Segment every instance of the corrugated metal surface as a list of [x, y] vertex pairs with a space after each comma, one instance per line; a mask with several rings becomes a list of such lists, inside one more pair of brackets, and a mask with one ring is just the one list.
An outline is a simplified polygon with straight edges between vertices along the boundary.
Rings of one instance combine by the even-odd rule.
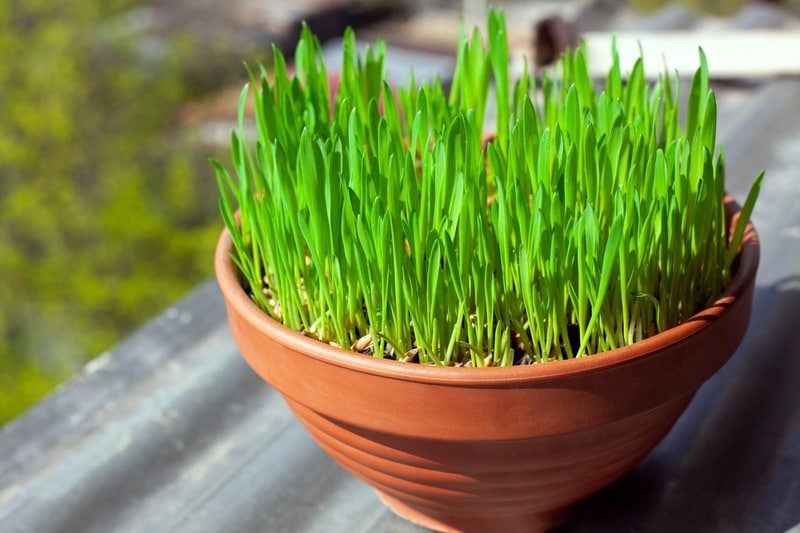
[[[140, 532], [144, 531], [221, 532], [420, 532], [385, 509], [368, 486], [344, 473], [310, 440], [278, 395], [249, 371], [230, 338], [217, 285], [211, 280], [100, 359], [0, 433], [0, 532]], [[727, 149], [729, 189], [741, 199], [758, 170], [766, 169], [768, 174], [754, 218], [762, 239], [762, 256], [751, 326], [745, 341], [729, 363], [703, 388], [669, 435], [639, 467], [618, 482], [584, 503], [564, 531], [784, 531], [800, 522], [800, 208], [800, 79], [780, 79], [767, 82], [720, 86], [720, 140]]]

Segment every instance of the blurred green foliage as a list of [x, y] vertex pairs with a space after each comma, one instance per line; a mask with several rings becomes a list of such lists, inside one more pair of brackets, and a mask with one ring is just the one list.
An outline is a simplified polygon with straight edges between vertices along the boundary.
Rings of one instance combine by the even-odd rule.
[[[703, 13], [721, 16], [728, 16], [733, 15], [753, 0], [629, 0], [629, 4], [638, 10], [645, 12], [655, 11], [663, 8], [671, 3], [682, 4], [694, 9], [697, 13]], [[800, 0], [782, 0], [781, 3], [785, 9], [800, 12]]]
[[189, 92], [180, 76], [181, 42], [169, 43], [157, 61], [146, 61], [137, 50], [135, 36], [113, 24], [104, 24], [136, 3], [129, 0], [0, 0], [0, 315], [0, 424], [12, 418], [73, 372], [89, 358], [110, 347], [122, 335], [169, 304], [211, 273], [211, 253], [219, 228], [214, 185], [205, 157], [192, 148], [191, 141], [171, 128], [178, 105]]
[[747, 0], [677, 0], [674, 2], [662, 0], [629, 0], [630, 5], [636, 9], [643, 12], [651, 12], [662, 8], [671, 3], [683, 4], [694, 9], [699, 13], [726, 14], [731, 14], [736, 12]]

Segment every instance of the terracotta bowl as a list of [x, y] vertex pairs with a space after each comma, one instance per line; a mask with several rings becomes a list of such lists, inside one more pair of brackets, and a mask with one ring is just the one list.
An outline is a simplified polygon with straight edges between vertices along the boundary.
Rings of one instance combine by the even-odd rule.
[[[698, 388], [728, 360], [742, 339], [748, 325], [759, 254], [758, 238], [751, 225], [747, 231], [734, 281], [716, 303], [679, 326], [631, 346], [575, 360], [508, 368], [440, 368], [376, 359], [316, 342], [271, 320], [253, 304], [241, 286], [229, 255], [232, 245], [228, 231], [222, 233], [215, 255], [216, 275], [225, 299], [232, 334], [248, 364], [281, 394], [310, 434], [343, 468], [375, 487], [381, 499], [396, 513], [429, 529], [452, 531], [541, 530], [563, 521], [566, 509], [630, 471], [665, 436], [691, 400]], [[740, 207], [730, 202], [728, 209], [735, 219]]]

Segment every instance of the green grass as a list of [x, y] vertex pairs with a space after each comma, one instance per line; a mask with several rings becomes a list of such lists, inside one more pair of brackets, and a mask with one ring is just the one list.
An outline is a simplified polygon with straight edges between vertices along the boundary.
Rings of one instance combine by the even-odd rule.
[[[680, 323], [714, 300], [731, 278], [731, 266], [764, 174], [756, 179], [730, 243], [724, 213], [724, 157], [716, 145], [716, 102], [703, 53], [689, 91], [686, 124], [679, 124], [679, 82], [664, 75], [652, 87], [646, 83], [641, 59], [624, 71], [616, 56], [600, 92], [589, 77], [585, 49], [566, 54], [536, 92], [536, 80], [526, 74], [511, 86], [504, 14], [489, 10], [487, 44], [478, 31], [462, 31], [452, 86], [448, 94], [438, 81], [390, 87], [385, 80], [385, 46], [380, 42], [359, 57], [352, 30], [344, 36], [340, 83], [332, 108], [327, 76], [318, 40], [305, 28], [295, 54], [296, 75], [288, 76], [283, 55], [275, 50], [272, 72], [254, 71], [240, 98], [240, 128], [231, 136], [232, 174], [216, 162], [222, 218], [233, 236], [235, 260], [254, 302], [270, 316], [319, 340], [347, 348], [357, 345], [376, 356], [437, 365], [506, 365], [580, 357], [628, 345]], [[254, 96], [257, 139], [251, 144], [244, 134], [244, 107], [250, 93]], [[496, 122], [484, 123], [492, 84]], [[488, 143], [483, 142], [486, 129], [495, 133]]]

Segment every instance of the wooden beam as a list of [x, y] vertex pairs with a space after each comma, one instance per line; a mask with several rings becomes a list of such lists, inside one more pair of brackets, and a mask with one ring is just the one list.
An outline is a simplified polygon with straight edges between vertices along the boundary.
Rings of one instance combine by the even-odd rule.
[[[690, 77], [699, 65], [698, 48], [702, 47], [707, 57], [712, 77], [719, 79], [743, 79], [800, 75], [800, 31], [792, 30], [718, 30], [714, 31], [668, 31], [655, 33], [631, 32], [616, 33], [617, 47], [622, 65], [632, 65], [642, 50], [645, 62], [645, 70], [648, 76], [655, 77], [662, 72], [666, 63], [672, 73], [676, 71], [683, 77]], [[593, 76], [605, 76], [611, 65], [611, 48], [612, 34], [606, 32], [598, 33], [590, 32], [580, 36], [586, 43], [589, 54], [589, 67]]]

